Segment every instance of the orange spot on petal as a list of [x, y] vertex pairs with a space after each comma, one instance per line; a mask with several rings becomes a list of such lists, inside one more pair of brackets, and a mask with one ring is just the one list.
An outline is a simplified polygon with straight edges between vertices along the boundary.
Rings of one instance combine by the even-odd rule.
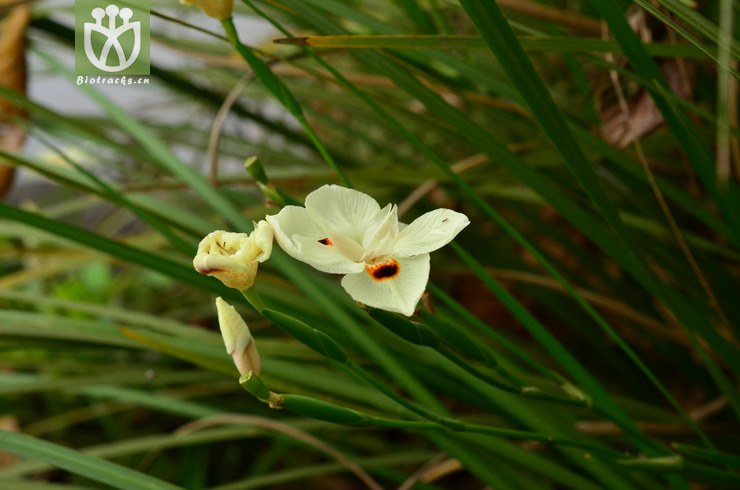
[[396, 278], [400, 272], [400, 265], [393, 257], [378, 263], [366, 264], [366, 270], [373, 280], [377, 281], [381, 281]]
[[327, 237], [319, 240], [317, 241], [320, 243], [327, 246], [332, 246], [334, 245], [332, 241]]

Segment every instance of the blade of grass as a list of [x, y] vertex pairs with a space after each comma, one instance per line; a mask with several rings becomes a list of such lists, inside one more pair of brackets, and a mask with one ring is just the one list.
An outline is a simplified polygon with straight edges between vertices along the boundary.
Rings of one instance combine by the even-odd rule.
[[646, 438], [629, 417], [613, 402], [608, 394], [601, 385], [530, 312], [494, 278], [485, 273], [476, 260], [461, 247], [453, 244], [454, 249], [462, 259], [515, 316], [530, 332], [538, 341], [577, 381], [586, 392], [593, 398], [595, 406], [602, 410], [607, 410], [611, 419], [617, 423], [626, 431], [632, 433], [641, 446], [649, 450], [655, 450], [655, 444]]
[[720, 29], [718, 43], [717, 68], [717, 137], [716, 141], [717, 149], [716, 157], [717, 165], [717, 182], [720, 189], [725, 189], [732, 176], [732, 165], [730, 148], [731, 142], [730, 138], [731, 114], [730, 106], [731, 102], [730, 93], [732, 82], [730, 77], [731, 67], [731, 55], [730, 50], [732, 39], [734, 18], [732, 4], [732, 0], [720, 0], [719, 7]]
[[397, 0], [401, 8], [405, 11], [407, 15], [416, 25], [421, 32], [430, 33], [436, 32], [434, 26], [425, 11], [421, 8], [416, 0]]
[[193, 244], [186, 241], [171, 231], [159, 217], [135, 204], [131, 201], [123, 194], [118, 192], [110, 185], [82, 166], [72, 159], [64, 152], [42, 135], [35, 131], [31, 131], [32, 135], [55, 153], [98, 188], [98, 192], [115, 204], [123, 208], [127, 208], [136, 216], [160, 233], [167, 239], [172, 247], [183, 253], [188, 254], [192, 252]]
[[[85, 448], [81, 451], [84, 455], [94, 458], [119, 458], [136, 454], [148, 453], [154, 448], [161, 450], [226, 441], [245, 439], [252, 439], [266, 435], [265, 431], [255, 427], [247, 427], [236, 425], [232, 425], [227, 427], [211, 428], [192, 433], [173, 433], [142, 436], [108, 444], [103, 444]], [[15, 478], [49, 471], [53, 466], [44, 462], [36, 461], [28, 461], [0, 470], [0, 482], [4, 479]], [[327, 429], [334, 427], [308, 420], [290, 420], [291, 425], [302, 429], [319, 428]], [[195, 420], [202, 417], [187, 417]]]
[[[29, 169], [61, 185], [99, 196], [112, 202], [118, 202], [119, 196], [123, 197], [125, 190], [110, 183], [104, 183], [111, 191], [106, 193], [98, 187], [93, 186], [78, 174], [71, 172], [67, 168], [40, 160], [33, 160], [21, 155], [7, 152], [0, 149], [0, 157], [8, 164]], [[211, 231], [212, 225], [199, 217], [185, 212], [180, 208], [151, 197], [140, 194], [130, 193], [125, 199], [133, 206], [151, 215], [166, 226], [171, 227], [196, 239]], [[187, 249], [188, 255], [195, 249], [194, 244]]]
[[57, 222], [36, 214], [27, 212], [0, 202], [0, 217], [25, 224], [67, 239], [89, 248], [105, 253], [114, 258], [127, 261], [161, 273], [175, 280], [186, 283], [241, 304], [246, 304], [245, 300], [234, 290], [226, 287], [212, 278], [200, 275], [191, 268], [187, 266], [168, 258], [150, 253], [142, 250], [101, 236], [70, 224]]
[[267, 63], [260, 58], [247, 46], [240, 42], [233, 19], [229, 18], [221, 22], [227, 38], [232, 45], [250, 66], [258, 79], [297, 120], [315, 146], [317, 150], [344, 185], [351, 188], [352, 186], [346, 175], [325, 146], [318, 137], [306, 118], [300, 105], [288, 88], [272, 71]]
[[1, 479], [0, 484], [7, 485], [7, 488], [11, 488], [14, 490], [100, 490], [96, 487], [82, 486], [77, 485], [52, 483], [37, 481], [29, 481], [9, 479]]
[[40, 460], [71, 472], [122, 490], [174, 490], [182, 488], [100, 458], [83, 454], [68, 448], [22, 434], [14, 433], [0, 430], [0, 448], [23, 457]]
[[[706, 335], [714, 327], [706, 321], [696, 325], [692, 320], [701, 318], [670, 290], [656, 280], [640, 259], [633, 242], [625, 229], [617, 211], [597, 178], [563, 116], [550, 96], [546, 87], [521, 47], [503, 15], [495, 4], [473, 2], [469, 0], [460, 1], [511, 79], [516, 82], [516, 86], [532, 110], [534, 116], [563, 156], [568, 166], [592, 200], [621, 243], [637, 279], [647, 288], [670, 305], [687, 329], [695, 329], [705, 334], [708, 342], [714, 344], [710, 335]], [[598, 322], [602, 327], [620, 346], [647, 377], [652, 381], [689, 423], [693, 422], [669, 393], [657, 380], [635, 354], [610, 326], [604, 322]], [[709, 439], [703, 436], [705, 443], [709, 444]], [[697, 425], [692, 426], [701, 434]], [[642, 45], [638, 43], [640, 49], [644, 51]]]
[[[463, 182], [457, 175], [450, 171], [445, 162], [414, 137], [409, 131], [389, 116], [366, 96], [343, 77], [327, 63], [322, 60], [318, 57], [313, 57], [318, 61], [345, 85], [357, 95], [369, 104], [388, 122], [397, 130], [433, 159], [444, 170], [446, 174], [452, 174], [452, 176], [458, 179], [458, 182]], [[245, 0], [245, 2], [261, 15], [269, 20], [279, 29], [289, 35], [283, 27], [273, 19], [260, 10], [255, 8], [252, 2]], [[293, 1], [289, 4], [308, 18], [312, 13]], [[498, 218], [499, 215], [483, 201], [478, 201], [483, 204], [485, 210], [495, 214]]]
[[[151, 76], [166, 84], [172, 89], [216, 108], [223, 104], [223, 96], [215, 92], [211, 88], [180, 75], [176, 72], [163, 69], [152, 62], [150, 69]], [[284, 125], [263, 116], [260, 112], [251, 110], [243, 104], [237, 102], [232, 108], [232, 112], [245, 119], [258, 124], [266, 130], [272, 133], [279, 133], [289, 141], [310, 148], [311, 144], [310, 140], [300, 133]], [[70, 46], [74, 46], [74, 30], [49, 18], [39, 17], [32, 20], [32, 26], [51, 34], [61, 41]], [[158, 15], [169, 21], [180, 21], [176, 19], [152, 11], [152, 15]], [[196, 29], [199, 27], [188, 23], [188, 27]], [[225, 39], [219, 36], [218, 39]]]
[[684, 149], [691, 164], [704, 186], [720, 208], [731, 227], [731, 231], [737, 238], [740, 233], [740, 192], [735, 184], [730, 182], [726, 188], [718, 189], [713, 162], [708, 151], [699, 139], [693, 126], [686, 116], [666, 95], [671, 92], [665, 78], [627, 21], [619, 4], [615, 0], [591, 1], [594, 8], [608, 24], [613, 34], [636, 72], [651, 83], [644, 86], [650, 92], [654, 101], [680, 144]]
[[[685, 22], [694, 31], [699, 33], [719, 46], [721, 40], [720, 28], [716, 25], [694, 10], [688, 7], [682, 1], [666, 0], [659, 0], [659, 4], [677, 17]], [[633, 0], [637, 4], [663, 23], [668, 26], [691, 43], [695, 45], [700, 49], [710, 58], [717, 62], [716, 54], [716, 50], [706, 46], [689, 33], [690, 32], [675, 21], [671, 17], [649, 2], [644, 0]], [[736, 41], [732, 41], [729, 46], [732, 56], [736, 58], [740, 58], [740, 46]]]
[[681, 443], [674, 443], [670, 446], [680, 453], [714, 464], [720, 464], [736, 468], [740, 468], [740, 456], [725, 453], [721, 453], [690, 445]]
[[[211, 188], [205, 180], [173, 154], [166, 145], [151, 135], [149, 130], [118, 106], [112, 102], [93, 86], [83, 84], [78, 87], [102, 108], [112, 120], [133, 137], [145, 148], [150, 156], [165, 169], [190, 186], [217, 213], [227, 219], [236, 227], [246, 231], [251, 230], [251, 222], [247, 219], [220, 193], [215, 189]], [[43, 51], [36, 50], [37, 54], [51, 67], [56, 71], [64, 73], [72, 80], [73, 75], [66, 66]]]
[[[111, 370], [102, 374], [79, 376], [67, 375], [66, 379], [44, 375], [29, 375], [9, 374], [0, 376], [0, 384], [3, 388], [3, 392], [9, 395], [18, 395], [34, 393], [44, 393], [56, 391], [72, 391], [83, 390], [88, 387], [103, 386], [110, 383], [115, 384], [139, 384], [146, 381], [141, 371], [134, 368], [126, 370]], [[158, 373], [156, 383], [166, 385], [188, 384], [199, 382], [212, 382], [219, 377], [215, 374], [204, 371], [189, 371], [175, 372], [161, 369]]]
[[55, 339], [65, 341], [89, 343], [98, 345], [132, 349], [139, 349], [139, 346], [122, 336], [117, 328], [109, 324], [67, 318], [44, 316], [34, 313], [16, 311], [5, 309], [0, 312], [1, 323], [0, 327], [0, 334], [7, 337]]
[[[394, 69], [388, 64], [384, 62], [382, 71], [387, 74], [392, 73], [398, 76], [390, 75], [395, 81], [408, 90], [409, 84], [413, 84], [413, 88], [409, 91], [414, 94], [423, 102], [429, 104], [434, 104], [438, 107], [446, 109], [446, 114], [451, 115], [447, 120], [454, 120], [459, 127], [466, 128], [466, 135], [474, 137], [476, 142], [481, 141], [491, 142], [487, 135], [483, 135], [475, 125], [471, 126], [469, 122], [466, 118], [459, 117], [455, 112], [430, 92], [412, 81], [407, 74]], [[545, 260], [543, 256], [526, 241], [520, 234], [504, 221], [502, 217], [491, 208], [485, 202], [476, 200], [487, 215], [491, 217], [506, 229], [513, 237], [518, 237], [522, 244], [539, 258], [541, 262], [563, 285], [586, 310], [592, 316], [597, 320], [602, 327], [606, 327], [611, 335], [618, 338], [616, 334], [603, 320], [573, 289], [567, 281]], [[631, 425], [627, 431], [629, 433], [639, 433], [639, 431], [609, 398], [605, 391], [602, 389], [596, 394], [603, 396], [605, 403], [604, 407], [609, 407], [609, 412], [616, 417], [619, 422]], [[466, 190], [468, 195], [476, 197], [475, 193], [455, 174], [451, 172], [445, 163], [441, 161], [441, 166], [450, 176], [453, 179]], [[312, 12], [305, 9], [293, 2], [284, 2], [289, 4], [307, 18], [312, 15]], [[506, 155], [510, 160], [514, 157], [503, 148], [496, 148], [496, 152], [491, 156], [500, 160], [502, 155]], [[557, 355], [555, 357], [568, 363], [574, 360], [572, 357], [567, 358], [557, 357], [562, 352], [556, 351]], [[428, 151], [422, 143], [419, 147], [424, 149], [426, 153], [430, 153], [435, 162], [438, 160], [433, 153]], [[372, 53], [358, 53], [358, 56], [369, 57], [373, 56]], [[516, 163], [511, 168], [524, 171], [525, 167], [518, 166]], [[428, 97], [419, 97], [419, 92], [427, 91]], [[653, 381], [658, 381], [648, 370], [646, 373]], [[576, 370], [579, 376], [585, 374], [585, 369]], [[394, 124], [403, 134], [407, 132], [404, 128]], [[588, 378], [589, 384], [597, 384], [593, 378]], [[317, 19], [313, 21], [320, 25], [324, 21]], [[540, 190], [543, 186], [543, 181], [536, 181], [540, 186]], [[662, 394], [670, 396], [667, 390], [662, 390]], [[408, 135], [407, 139], [414, 141], [413, 135]], [[680, 411], [683, 409], [677, 404], [673, 404]], [[336, 30], [333, 26], [327, 28], [329, 31]], [[528, 174], [531, 183], [533, 174]], [[565, 200], [556, 198], [555, 201], [560, 202]], [[591, 229], [598, 229], [598, 225], [594, 225]], [[633, 360], [640, 361], [633, 354]], [[362, 96], [365, 95], [358, 91], [358, 95]], [[389, 122], [393, 123], [392, 119], [388, 118]], [[375, 59], [373, 61], [377, 63], [380, 61]], [[622, 346], [627, 346], [622, 341]], [[648, 442], [644, 440], [641, 442]]]
[[[261, 488], [273, 488], [282, 486], [286, 483], [295, 482], [299, 485], [308, 480], [327, 475], [338, 474], [346, 471], [346, 467], [338, 463], [324, 463], [320, 464], [312, 464], [308, 466], [280, 470], [261, 475], [256, 475], [240, 480], [213, 487], [210, 490], [243, 490]], [[390, 466], [400, 466], [417, 465], [429, 460], [434, 454], [422, 452], [412, 452], [405, 454], [404, 453], [363, 458], [355, 458], [354, 460], [360, 467], [377, 472], [381, 469]]]
[[[433, 49], [438, 50], [486, 49], [487, 45], [482, 37], [473, 35], [326, 35], [275, 39], [274, 43], [321, 48], [384, 49]], [[621, 54], [621, 47], [617, 42], [598, 38], [550, 36], [523, 36], [519, 38], [523, 48], [528, 51], [569, 53], [574, 52], [609, 53]], [[647, 46], [648, 51], [655, 56], [691, 59], [705, 59], [701, 52], [692, 46], [663, 43], [652, 43]]]
[[[426, 89], [413, 82], [407, 74], [403, 72], [395, 71], [386, 63], [382, 65], [382, 70], [387, 76], [390, 72], [395, 74], [390, 76], [403, 87], [409, 90], [409, 86], [413, 83], [410, 93], [414, 93], [420, 100], [426, 104], [433, 104], [437, 107], [446, 109], [445, 113], [449, 116], [444, 118], [449, 121], [454, 120], [456, 125], [461, 128], [465, 128], [465, 134], [470, 137], [476, 142], [484, 141], [489, 142], [491, 141], [487, 135], [483, 135], [480, 131], [465, 118], [458, 117], [456, 113], [439, 99]], [[629, 349], [626, 345], [595, 311], [581, 298], [555, 269], [545, 260], [543, 256], [526, 241], [520, 234], [504, 221], [502, 217], [491, 208], [485, 202], [476, 200], [476, 203], [481, 205], [484, 212], [505, 228], [513, 237], [518, 237], [521, 242], [530, 252], [534, 253], [553, 276], [563, 283], [563, 285], [597, 322], [602, 328], [606, 328], [610, 335], [618, 341], [623, 347]], [[450, 177], [455, 180], [457, 184], [465, 187], [466, 193], [472, 197], [476, 197], [475, 194], [458, 176], [451, 172], [444, 162], [441, 162], [443, 170], [447, 169], [447, 173], [451, 174]], [[502, 155], [506, 155], [510, 161], [512, 156], [504, 149], [500, 148], [496, 148], [496, 152], [492, 154], [492, 158], [501, 160]], [[293, 2], [289, 2], [292, 7], [300, 12], [305, 17], [312, 15], [312, 12], [306, 10], [297, 5]], [[544, 181], [535, 180], [533, 174], [529, 173], [527, 180], [531, 183], [534, 180], [539, 187], [538, 191], [544, 187], [549, 191], [552, 191], [544, 186]], [[619, 252], [612, 247], [611, 240], [605, 237], [600, 242], [605, 245], [608, 245], [615, 253]], [[512, 161], [512, 168], [524, 172], [526, 168], [519, 166]], [[578, 227], [585, 230], [597, 230], [599, 226], [595, 225], [590, 227], [584, 226]], [[632, 352], [632, 359], [636, 361], [643, 369], [647, 369]], [[647, 370], [645, 370], [646, 375], [655, 382], [658, 380]], [[373, 56], [371, 53], [357, 53], [357, 55], [366, 58]], [[428, 97], [419, 97], [419, 92], [427, 91]], [[558, 197], [553, 200], [562, 204], [565, 200]], [[674, 407], [680, 411], [684, 410], [675, 402]], [[672, 398], [667, 390], [663, 389], [662, 393]], [[577, 208], [571, 207], [568, 208], [571, 213], [575, 212]], [[432, 152], [431, 156], [436, 163], [437, 159]], [[397, 129], [404, 134], [404, 128], [401, 127]], [[625, 423], [625, 417], [621, 415], [620, 420]], [[407, 136], [410, 141], [414, 141], [413, 136]], [[610, 406], [618, 411], [618, 408], [611, 403]], [[426, 150], [425, 145], [418, 145], [422, 148]], [[333, 28], [333, 27], [326, 27], [330, 32]], [[601, 393], [605, 395], [607, 393], [602, 390]], [[323, 22], [316, 19], [316, 23]], [[389, 117], [389, 122], [394, 122]], [[380, 62], [375, 58], [374, 62]], [[583, 219], [583, 213], [579, 213]], [[358, 95], [362, 96], [361, 92]], [[424, 153], [429, 153], [428, 150]]]

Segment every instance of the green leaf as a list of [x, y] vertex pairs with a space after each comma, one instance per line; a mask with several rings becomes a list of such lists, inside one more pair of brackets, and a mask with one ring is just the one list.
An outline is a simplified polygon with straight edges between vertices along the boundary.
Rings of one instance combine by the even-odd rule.
[[219, 295], [238, 303], [247, 304], [243, 297], [234, 290], [226, 287], [215, 279], [200, 275], [191, 268], [173, 260], [162, 256], [153, 254], [117, 241], [112, 240], [67, 223], [61, 223], [36, 214], [27, 212], [0, 202], [0, 217], [25, 224], [67, 239], [89, 248], [108, 254], [115, 258], [133, 263], [161, 273], [169, 277]]
[[[121, 108], [111, 101], [92, 85], [83, 84], [78, 87], [103, 108], [111, 119], [127, 132], [145, 148], [154, 161], [173, 174], [199, 194], [202, 198], [215, 212], [229, 220], [234, 226], [245, 231], [251, 230], [251, 222], [243, 216], [223, 194], [213, 188], [199, 175], [178, 158], [165, 144], [152, 135], [149, 130]], [[67, 67], [46, 53], [37, 51], [47, 64], [60, 72], [65, 73], [71, 78], [72, 74]]]
[[721, 209], [731, 227], [731, 231], [737, 241], [740, 234], [740, 191], [735, 183], [730, 181], [724, 190], [717, 187], [713, 161], [708, 150], [699, 138], [695, 127], [677, 105], [671, 101], [667, 94], [671, 92], [664, 76], [627, 21], [619, 3], [614, 0], [600, 0], [590, 2], [608, 24], [613, 34], [636, 72], [646, 80], [652, 82], [645, 86], [674, 134], [677, 141], [683, 148], [691, 164], [707, 190]]
[[[296, 45], [317, 48], [387, 49], [432, 49], [441, 50], [484, 49], [488, 46], [481, 36], [465, 35], [328, 35], [326, 36], [311, 36], [292, 38], [280, 38], [273, 41], [278, 44]], [[519, 38], [523, 48], [528, 51], [569, 53], [576, 52], [607, 53], [621, 54], [621, 46], [614, 41], [597, 38], [551, 36], [523, 36]], [[702, 52], [692, 46], [666, 43], [650, 43], [647, 48], [651, 54], [655, 56], [691, 59], [704, 59]]]
[[0, 430], [0, 448], [26, 458], [40, 460], [71, 472], [122, 490], [174, 490], [182, 488], [166, 482], [97, 457], [82, 454], [71, 449], [64, 447], [26, 435]]

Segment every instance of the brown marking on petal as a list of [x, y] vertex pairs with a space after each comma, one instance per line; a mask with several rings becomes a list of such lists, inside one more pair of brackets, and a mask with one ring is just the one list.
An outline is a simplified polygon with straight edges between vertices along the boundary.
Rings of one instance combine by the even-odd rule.
[[206, 275], [210, 275], [214, 273], [223, 272], [226, 270], [224, 269], [220, 269], [200, 268], [195, 269], [201, 274]]
[[366, 264], [366, 270], [373, 280], [380, 281], [396, 278], [400, 272], [400, 265], [394, 258], [390, 258], [382, 262], [375, 264]]
[[320, 243], [327, 246], [332, 246], [334, 245], [332, 241], [327, 237], [319, 240], [317, 241]]

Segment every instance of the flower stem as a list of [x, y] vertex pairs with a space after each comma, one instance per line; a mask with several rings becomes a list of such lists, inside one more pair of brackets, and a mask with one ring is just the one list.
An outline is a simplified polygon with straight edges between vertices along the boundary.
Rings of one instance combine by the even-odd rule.
[[540, 442], [584, 449], [593, 453], [611, 457], [624, 457], [625, 454], [605, 447], [601, 447], [564, 438], [550, 436], [534, 432], [500, 428], [479, 424], [473, 424], [449, 417], [443, 417], [402, 397], [384, 385], [351, 360], [347, 360], [343, 365], [352, 373], [378, 390], [382, 393], [408, 410], [428, 420], [435, 422], [445, 429], [455, 432], [466, 432], [491, 435], [515, 439], [532, 440]]
[[585, 398], [580, 398], [554, 393], [548, 393], [534, 386], [516, 386], [503, 383], [489, 376], [462, 359], [457, 355], [444, 346], [440, 345], [434, 349], [466, 372], [494, 387], [507, 392], [517, 394], [525, 397], [556, 402], [564, 404], [589, 408], [591, 405], [589, 400]]
[[401, 420], [384, 418], [340, 406], [326, 401], [304, 396], [288, 394], [279, 394], [269, 391], [257, 375], [250, 373], [240, 378], [240, 384], [255, 397], [274, 408], [285, 408], [298, 414], [318, 420], [357, 427], [379, 427], [415, 430], [451, 431], [483, 434], [521, 440], [531, 440], [543, 443], [583, 449], [592, 453], [611, 458], [624, 458], [626, 454], [606, 448], [564, 438], [554, 437], [534, 432], [488, 426], [468, 423], [455, 419], [439, 416], [426, 409], [404, 399], [390, 390], [349, 359], [342, 365], [410, 411], [418, 414], [428, 420]]
[[591, 406], [590, 400], [578, 391], [565, 394], [555, 393], [548, 393], [537, 387], [526, 385], [501, 367], [492, 355], [483, 355], [484, 351], [478, 351], [477, 359], [484, 361], [509, 382], [504, 382], [494, 378], [480, 370], [448, 348], [438, 334], [425, 324], [413, 321], [394, 313], [371, 307], [368, 312], [371, 317], [388, 330], [406, 341], [419, 346], [431, 348], [467, 373], [491, 386], [506, 392], [530, 398], [538, 399], [587, 408]]
[[[338, 343], [329, 335], [290, 315], [273, 310], [265, 306], [255, 288], [251, 288], [241, 292], [245, 297], [263, 316], [318, 353], [335, 362], [357, 378], [373, 387], [405, 409], [406, 415], [415, 414], [433, 423], [433, 424], [417, 420], [413, 428], [478, 433], [518, 439], [533, 440], [541, 442], [585, 449], [595, 454], [600, 454], [612, 457], [624, 457], [624, 454], [613, 450], [571, 440], [527, 431], [522, 431], [468, 423], [454, 418], [444, 417], [399, 395], [350, 359]], [[253, 376], [242, 378], [242, 386], [264, 402], [267, 392], [272, 406], [282, 406], [313, 418], [360, 426], [365, 425], [376, 425], [384, 427], [412, 428], [412, 421], [394, 420], [375, 417], [318, 400], [292, 395], [273, 395]]]
[[241, 291], [241, 292], [244, 297], [257, 311], [257, 312], [262, 313], [266, 308], [264, 303], [259, 293], [256, 288], [253, 286], [249, 288]]

